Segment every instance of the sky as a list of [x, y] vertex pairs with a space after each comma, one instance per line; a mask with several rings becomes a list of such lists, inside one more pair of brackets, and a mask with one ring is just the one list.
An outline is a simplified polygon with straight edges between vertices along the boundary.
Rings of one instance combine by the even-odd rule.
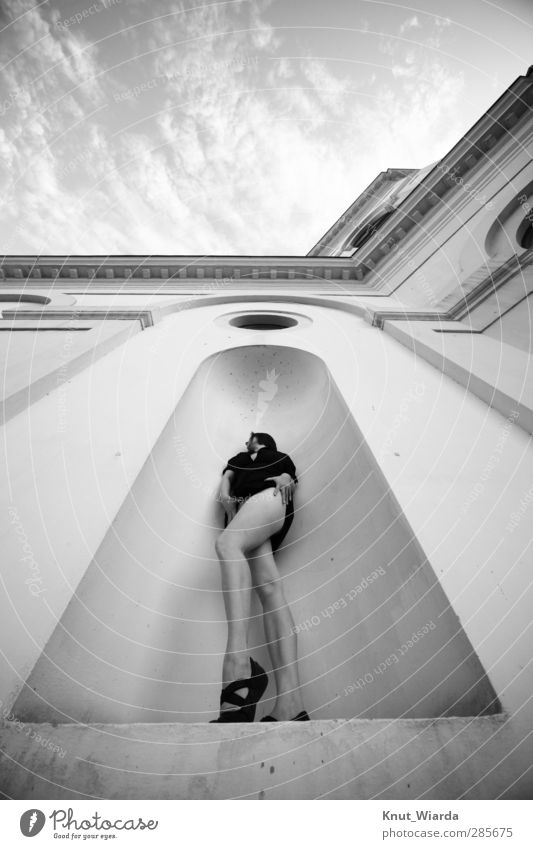
[[0, 254], [305, 255], [378, 173], [388, 168], [420, 168], [441, 158], [533, 62], [533, 2], [529, 0], [414, 0], [413, 5], [375, 0], [105, 0], [0, 0]]

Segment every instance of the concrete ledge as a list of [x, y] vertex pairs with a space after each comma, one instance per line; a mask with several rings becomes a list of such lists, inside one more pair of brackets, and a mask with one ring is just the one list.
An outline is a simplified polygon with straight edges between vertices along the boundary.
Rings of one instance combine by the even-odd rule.
[[[385, 320], [382, 329], [441, 372], [450, 377], [507, 418], [514, 413], [519, 413], [515, 422], [529, 434], [533, 434], [533, 393], [531, 377], [533, 358], [526, 352], [481, 334], [465, 332], [460, 322], [438, 323], [427, 321], [393, 321]], [[433, 332], [445, 328], [452, 332], [455, 327], [462, 332], [445, 334]]]
[[[56, 389], [84, 369], [94, 364], [98, 359], [130, 339], [132, 335], [141, 331], [141, 324], [135, 320], [122, 321], [109, 319], [98, 324], [81, 334], [62, 351], [53, 349], [36, 359], [32, 358], [7, 368], [10, 383], [5, 397], [0, 400], [0, 426], [4, 424], [29, 406]], [[78, 329], [83, 326], [85, 319], [72, 322]], [[65, 358], [65, 350], [70, 353]], [[34, 329], [39, 333], [39, 326]], [[16, 323], [21, 324], [20, 317]], [[43, 323], [49, 324], [46, 319]]]
[[533, 775], [526, 775], [533, 761], [531, 747], [527, 751], [519, 744], [507, 714], [484, 717], [445, 717], [436, 719], [318, 720], [307, 723], [155, 724], [130, 724], [60, 725], [7, 722], [0, 723], [1, 789], [4, 797], [16, 799], [201, 799], [454, 799], [531, 798]]

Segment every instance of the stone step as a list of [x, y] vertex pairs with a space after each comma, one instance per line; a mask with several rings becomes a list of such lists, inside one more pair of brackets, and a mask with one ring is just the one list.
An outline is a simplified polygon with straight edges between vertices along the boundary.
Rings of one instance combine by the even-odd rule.
[[342, 719], [287, 723], [169, 724], [144, 723], [122, 724], [64, 724], [1, 722], [0, 745], [2, 754], [1, 787], [4, 797], [16, 799], [319, 799], [452, 799], [531, 798], [532, 778], [516, 782], [533, 761], [532, 752], [520, 748], [507, 713], [480, 717], [445, 717], [434, 719]]

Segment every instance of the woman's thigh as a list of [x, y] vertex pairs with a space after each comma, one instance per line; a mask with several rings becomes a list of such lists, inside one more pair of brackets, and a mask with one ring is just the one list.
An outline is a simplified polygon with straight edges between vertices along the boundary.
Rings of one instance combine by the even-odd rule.
[[285, 507], [280, 494], [274, 495], [274, 488], [268, 488], [247, 499], [242, 505], [222, 534], [230, 540], [244, 552], [255, 549], [267, 540], [282, 527], [285, 519]]

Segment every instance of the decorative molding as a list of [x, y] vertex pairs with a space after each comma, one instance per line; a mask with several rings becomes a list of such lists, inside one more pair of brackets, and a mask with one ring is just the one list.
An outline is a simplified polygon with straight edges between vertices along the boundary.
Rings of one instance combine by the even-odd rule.
[[286, 304], [293, 307], [297, 304], [325, 307], [356, 315], [368, 321], [368, 308], [355, 298], [341, 301], [307, 292], [292, 294], [278, 294], [273, 296], [264, 292], [243, 295], [234, 293], [208, 294], [201, 298], [186, 298], [180, 301], [168, 302], [143, 310], [133, 307], [120, 310], [98, 309], [81, 306], [74, 310], [49, 311], [45, 308], [41, 311], [6, 311], [5, 318], [12, 320], [34, 319], [44, 321], [50, 319], [67, 321], [72, 320], [102, 320], [109, 319], [133, 321], [139, 320], [143, 329], [156, 324], [170, 316], [187, 310], [201, 308], [205, 306], [220, 306], [242, 305], [244, 301], [255, 306], [275, 300], [276, 304]]
[[152, 310], [137, 311], [132, 307], [131, 311], [125, 310], [118, 310], [81, 308], [73, 310], [34, 310], [30, 309], [20, 310], [14, 310], [8, 309], [2, 310], [2, 318], [9, 320], [75, 320], [111, 320], [140, 321], [142, 329], [153, 326], [154, 322]]
[[[497, 259], [488, 261], [461, 284], [461, 299], [450, 306], [448, 314], [452, 320], [461, 320], [468, 317], [469, 313], [494, 293], [496, 289], [500, 287], [516, 274], [518, 270], [525, 268], [533, 263], [533, 248], [519, 255], [513, 254], [505, 263]], [[450, 294], [447, 299], [452, 299]]]
[[373, 326], [383, 329], [385, 321], [449, 321], [450, 319], [448, 314], [444, 312], [430, 311], [419, 312], [406, 310], [402, 311], [393, 310], [387, 311], [384, 310], [376, 311], [369, 309], [368, 314], [369, 323]]
[[[129, 312], [128, 310], [97, 310], [89, 308], [74, 310], [49, 310], [45, 311], [31, 310], [18, 311], [14, 310], [3, 310], [3, 318], [10, 321], [17, 320], [81, 320], [125, 320], [130, 321], [139, 320], [143, 329], [153, 326], [157, 319], [154, 320], [154, 311], [159, 313], [159, 318], [181, 311], [179, 302], [163, 310], [155, 305], [154, 310], [148, 310], [140, 311], [133, 309]], [[366, 307], [364, 318], [370, 325], [383, 329], [384, 321], [451, 321], [449, 313], [433, 312], [399, 311], [394, 309], [377, 311]], [[189, 308], [199, 307], [204, 303], [202, 299], [192, 303]], [[228, 305], [234, 301], [227, 300]], [[295, 303], [291, 298], [290, 302]]]
[[[373, 325], [383, 328], [383, 322], [387, 320], [399, 320], [414, 321], [418, 320], [455, 321], [461, 321], [469, 318], [469, 314], [491, 296], [520, 270], [533, 264], [533, 248], [520, 255], [513, 254], [506, 262], [496, 258], [485, 263], [461, 283], [459, 299], [457, 290], [453, 290], [439, 305], [435, 311], [421, 311], [417, 312], [413, 310], [397, 311], [377, 310], [373, 312]], [[471, 328], [471, 332], [477, 332], [478, 328]]]
[[359, 283], [353, 261], [345, 258], [316, 257], [311, 260], [306, 257], [278, 257], [186, 256], [163, 257], [143, 256], [76, 256], [4, 256], [0, 261], [0, 280], [21, 279], [30, 281], [37, 277], [41, 281], [48, 280], [52, 286], [57, 282], [72, 279], [101, 282], [122, 280], [157, 281], [214, 281], [221, 285], [228, 281], [278, 281], [293, 280], [298, 283], [320, 280], [346, 282], [355, 281]]

